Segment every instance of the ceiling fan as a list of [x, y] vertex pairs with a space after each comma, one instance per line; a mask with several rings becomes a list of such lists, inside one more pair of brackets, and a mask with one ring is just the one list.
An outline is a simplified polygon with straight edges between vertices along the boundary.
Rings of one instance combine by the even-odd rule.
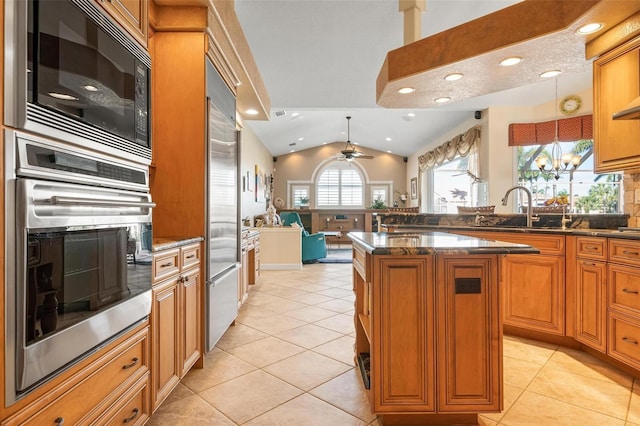
[[353, 161], [355, 159], [372, 159], [375, 157], [372, 155], [366, 155], [361, 152], [356, 150], [355, 146], [352, 145], [350, 139], [350, 122], [351, 116], [347, 116], [348, 131], [348, 135], [346, 144], [344, 149], [340, 151], [340, 155], [335, 158], [339, 160]]

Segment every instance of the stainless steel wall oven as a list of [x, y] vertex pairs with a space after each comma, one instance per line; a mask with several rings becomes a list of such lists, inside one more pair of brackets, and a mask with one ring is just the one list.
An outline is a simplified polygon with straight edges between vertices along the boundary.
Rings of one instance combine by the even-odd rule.
[[143, 320], [149, 315], [151, 306], [151, 209], [153, 205], [149, 192], [147, 167], [136, 163], [123, 161], [65, 144], [13, 131], [5, 133], [6, 189], [6, 301], [5, 306], [6, 396], [8, 405]]
[[124, 31], [92, 0], [21, 0], [4, 2], [5, 12], [5, 124], [93, 149], [147, 164], [151, 162], [149, 99], [151, 61], [148, 53]]

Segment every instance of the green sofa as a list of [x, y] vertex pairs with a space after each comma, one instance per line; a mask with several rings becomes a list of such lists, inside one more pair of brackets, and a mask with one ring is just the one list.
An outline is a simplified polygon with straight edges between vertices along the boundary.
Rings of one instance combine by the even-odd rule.
[[302, 228], [302, 263], [311, 263], [327, 256], [327, 248], [324, 234], [320, 232], [311, 235], [304, 227], [298, 212], [281, 212], [280, 216], [283, 226], [291, 226], [292, 223], [297, 223], [300, 228]]

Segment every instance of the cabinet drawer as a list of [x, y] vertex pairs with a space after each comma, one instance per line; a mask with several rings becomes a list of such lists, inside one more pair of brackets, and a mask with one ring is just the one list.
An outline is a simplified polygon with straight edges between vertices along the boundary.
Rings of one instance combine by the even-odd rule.
[[630, 313], [636, 313], [640, 314], [640, 272], [637, 268], [626, 266], [613, 264], [609, 264], [609, 270], [608, 274], [609, 284], [609, 306], [613, 308], [624, 310], [630, 310]]
[[640, 242], [632, 240], [616, 239], [609, 239], [609, 261], [613, 262], [637, 265], [640, 265]]
[[545, 235], [530, 233], [502, 232], [498, 231], [450, 231], [457, 234], [467, 235], [479, 238], [523, 244], [531, 245], [540, 250], [540, 254], [547, 255], [556, 255], [565, 256], [565, 237], [562, 235]]
[[172, 275], [178, 274], [180, 269], [180, 249], [171, 249], [154, 254], [153, 261], [153, 276], [154, 284]]
[[576, 249], [577, 257], [605, 261], [607, 260], [607, 242], [605, 238], [600, 238], [582, 237], [580, 236], [576, 238]]
[[92, 412], [100, 406], [105, 398], [121, 385], [140, 376], [147, 374], [146, 361], [146, 329], [143, 337], [139, 339], [131, 346], [123, 350], [105, 363], [78, 385], [47, 406], [16, 424], [37, 426], [42, 425], [54, 425], [63, 422], [67, 424], [84, 424], [93, 420], [99, 411]]
[[147, 374], [142, 378], [123, 395], [120, 401], [116, 404], [101, 418], [96, 421], [95, 425], [113, 426], [126, 424], [125, 425], [137, 426], [145, 424], [148, 420], [150, 414], [148, 392], [148, 387], [149, 375]]
[[200, 244], [195, 244], [197, 245], [192, 245], [181, 248], [181, 270], [195, 265], [199, 265], [200, 261], [201, 253], [200, 248]]
[[624, 315], [612, 310], [609, 319], [609, 337], [608, 354], [612, 357], [636, 369], [640, 369], [640, 321], [636, 318]]

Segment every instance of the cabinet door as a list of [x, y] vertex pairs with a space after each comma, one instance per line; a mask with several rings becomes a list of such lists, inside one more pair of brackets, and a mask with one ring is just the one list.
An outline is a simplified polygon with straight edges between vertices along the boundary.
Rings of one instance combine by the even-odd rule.
[[177, 277], [153, 288], [153, 300], [151, 316], [152, 343], [152, 401], [154, 411], [179, 382], [180, 374], [178, 358], [179, 317], [179, 299]]
[[606, 319], [607, 311], [606, 270], [606, 263], [580, 259], [576, 263], [576, 339], [581, 342], [589, 346], [602, 352], [606, 352], [606, 333], [607, 323]]
[[116, 21], [132, 35], [143, 47], [147, 47], [148, 21], [148, 4], [147, 0], [97, 0], [109, 14]]
[[180, 338], [181, 348], [180, 354], [181, 358], [181, 364], [180, 377], [183, 377], [199, 358], [202, 352], [201, 341], [201, 310], [202, 288], [200, 269], [196, 268], [183, 273], [180, 280], [181, 298], [180, 310], [181, 328]]
[[248, 296], [249, 274], [249, 255], [247, 249], [243, 247], [241, 255], [241, 267], [242, 265], [241, 273], [239, 277], [238, 290], [238, 308], [242, 305]]
[[412, 258], [402, 257], [379, 257], [374, 261], [372, 306], [373, 328], [371, 339], [371, 379], [370, 390], [373, 400], [373, 409], [374, 413], [397, 412], [435, 412], [434, 368], [435, 364], [434, 329], [434, 295], [433, 258], [425, 256]]
[[437, 298], [437, 360], [438, 412], [453, 412], [498, 411], [502, 409], [502, 327], [500, 323], [498, 273], [498, 255], [464, 257], [444, 256], [438, 257]]
[[640, 95], [640, 81], [638, 77], [640, 70], [640, 37], [610, 52], [595, 61], [593, 66], [594, 86], [594, 103], [593, 110], [595, 171], [600, 173], [640, 167], [640, 120], [613, 120], [612, 115], [621, 110], [629, 103]]
[[564, 257], [541, 255], [507, 255], [502, 258], [502, 272], [501, 279], [503, 288], [504, 324], [557, 335], [564, 335], [565, 329], [564, 309], [565, 301], [565, 293], [564, 278], [565, 274]]

